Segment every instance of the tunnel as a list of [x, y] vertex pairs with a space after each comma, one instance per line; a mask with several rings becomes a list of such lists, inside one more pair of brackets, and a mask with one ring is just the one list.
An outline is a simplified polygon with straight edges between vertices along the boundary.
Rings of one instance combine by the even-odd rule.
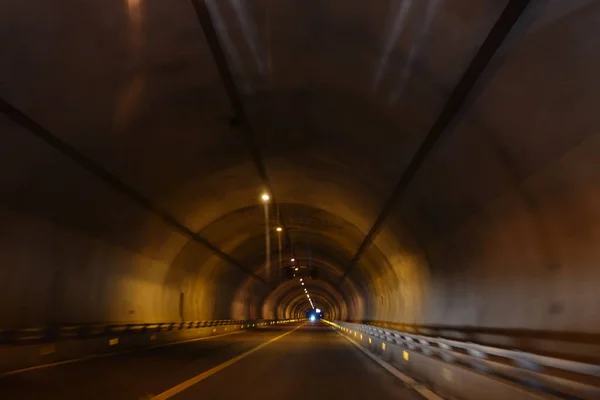
[[[0, 9], [0, 331], [7, 332], [48, 327], [176, 323], [225, 320], [296, 324], [317, 307], [331, 327], [355, 339], [374, 327], [479, 343], [592, 364], [600, 360], [600, 245], [600, 115], [596, 108], [600, 101], [600, 2], [588, 0], [422, 0], [172, 0], [51, 1], [1, 0]], [[453, 398], [470, 398], [463, 387]]]

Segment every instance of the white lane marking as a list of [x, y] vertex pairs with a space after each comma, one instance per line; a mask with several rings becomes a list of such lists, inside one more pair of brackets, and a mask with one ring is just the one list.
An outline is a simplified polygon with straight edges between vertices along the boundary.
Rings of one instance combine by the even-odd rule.
[[192, 386], [211, 376], [237, 362], [247, 357], [253, 353], [270, 344], [294, 332], [305, 324], [302, 324], [292, 330], [274, 338], [252, 349], [233, 358], [214, 367], [163, 392], [152, 398], [152, 400], [165, 400], [170, 398]]
[[101, 354], [97, 354], [74, 359], [28, 367], [11, 371], [0, 373], [0, 378], [36, 370], [41, 369], [79, 362], [122, 354], [126, 354], [134, 352], [181, 344], [211, 339], [241, 333], [245, 331], [237, 331], [235, 332], [231, 332], [224, 334], [204, 337], [168, 343], [127, 350]]
[[393, 375], [404, 382], [408, 387], [416, 391], [426, 399], [429, 400], [443, 400], [443, 398], [439, 396], [426, 387], [421, 384], [410, 377], [397, 370], [395, 367], [383, 360], [364, 348], [353, 340], [348, 337], [343, 335], [333, 328], [332, 328], [338, 334], [346, 339], [374, 361], [376, 362]]

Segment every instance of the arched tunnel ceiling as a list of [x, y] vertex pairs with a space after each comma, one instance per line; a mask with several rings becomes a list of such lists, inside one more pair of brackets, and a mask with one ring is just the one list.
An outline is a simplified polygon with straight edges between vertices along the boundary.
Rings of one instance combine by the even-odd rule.
[[[314, 294], [353, 317], [473, 324], [528, 324], [527, 310], [505, 321], [488, 319], [502, 293], [495, 293], [496, 271], [508, 263], [514, 278], [534, 279], [551, 265], [570, 265], [583, 277], [594, 252], [551, 249], [557, 240], [573, 229], [574, 220], [589, 227], [598, 216], [592, 209], [596, 185], [583, 171], [597, 165], [581, 146], [596, 150], [598, 118], [593, 109], [598, 100], [597, 1], [533, 1], [502, 46], [453, 124], [433, 149], [374, 235], [369, 235], [401, 176], [509, 1], [285, 1], [239, 0], [205, 2], [253, 133], [249, 135], [228, 90], [191, 1], [144, 0], [79, 1], [61, 0], [48, 5], [28, 0], [0, 3], [0, 96], [42, 126], [62, 144], [43, 142], [10, 115], [0, 117], [0, 177], [5, 220], [49, 226], [41, 230], [15, 227], [10, 237], [35, 237], [58, 261], [78, 236], [80, 253], [70, 266], [111, 264], [110, 272], [153, 288], [142, 296], [126, 295], [125, 303], [134, 305], [154, 296], [167, 305], [140, 312], [140, 318], [169, 318], [176, 293], [192, 291], [193, 316], [227, 316], [232, 298], [244, 313], [256, 313], [281, 282], [264, 274], [264, 216], [259, 194], [271, 190], [270, 224], [284, 226], [283, 253], [319, 267], [321, 283], [334, 289], [346, 303], [335, 300], [322, 287]], [[547, 313], [533, 324], [546, 327], [557, 322], [554, 310], [577, 307], [562, 294], [545, 297], [534, 305]], [[36, 290], [52, 292], [54, 275], [46, 271]], [[127, 307], [117, 312], [109, 304], [98, 318], [121, 318]], [[271, 265], [278, 269], [277, 234], [272, 233]], [[105, 172], [127, 187], [119, 191], [100, 177]], [[198, 305], [220, 292], [211, 312]], [[571, 198], [557, 196], [557, 188], [573, 189]], [[85, 159], [74, 157], [60, 148], [64, 143]], [[49, 245], [42, 234], [61, 231]], [[593, 243], [595, 229], [589, 228], [584, 243]], [[102, 171], [80, 167], [91, 159]], [[563, 211], [578, 206], [583, 211], [575, 216]], [[15, 273], [25, 281], [32, 267]], [[17, 253], [15, 265], [30, 263]], [[534, 267], [519, 270], [521, 261]], [[577, 322], [565, 317], [563, 326]], [[528, 292], [517, 288], [523, 300]]]
[[[20, 50], [6, 42], [8, 58], [5, 74], [12, 76], [3, 93], [66, 141], [106, 167], [137, 190], [162, 205], [196, 232], [223, 214], [254, 204], [261, 187], [240, 134], [230, 127], [231, 109], [210, 52], [190, 3], [182, 0], [165, 6], [158, 1], [113, 1], [100, 6], [85, 2], [43, 9], [26, 1], [9, 5], [3, 14], [9, 35], [22, 37]], [[339, 1], [317, 2], [309, 7], [297, 2], [280, 2], [270, 6], [271, 33], [270, 48], [264, 43], [264, 3], [257, 2], [210, 2], [212, 14], [234, 70], [236, 53], [245, 67], [238, 77], [239, 87], [257, 87], [244, 93], [247, 112], [255, 128], [279, 202], [304, 204], [335, 213], [366, 232], [408, 158], [447, 94], [437, 94], [418, 106], [420, 117], [414, 112], [396, 113], [392, 107], [383, 107], [378, 101], [386, 102], [384, 87], [372, 92], [372, 67], [382, 57], [378, 50], [386, 36], [387, 5], [382, 2], [372, 7]], [[442, 23], [430, 35], [443, 34], [449, 19], [471, 18], [479, 23], [454, 33], [465, 50], [461, 58], [455, 52], [440, 65], [436, 81], [454, 83], [503, 6], [481, 7], [475, 12], [447, 5], [436, 10]], [[47, 22], [31, 29], [20, 24], [23, 17], [44, 16]], [[426, 44], [434, 48], [423, 53], [443, 57], [443, 51], [433, 37]], [[411, 35], [396, 44], [395, 53], [405, 54]], [[414, 5], [415, 25], [428, 9]], [[422, 118], [421, 130], [402, 118]], [[356, 60], [361, 45], [368, 51], [362, 62]], [[33, 57], [38, 61], [33, 67], [28, 60]], [[34, 75], [20, 65], [37, 70]], [[74, 19], [65, 9], [82, 17]], [[412, 32], [419, 26], [406, 26]], [[452, 69], [448, 62], [460, 64]]]

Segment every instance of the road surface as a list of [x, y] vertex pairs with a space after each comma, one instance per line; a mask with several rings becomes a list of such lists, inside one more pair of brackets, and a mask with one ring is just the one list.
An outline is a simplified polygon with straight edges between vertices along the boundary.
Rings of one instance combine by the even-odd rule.
[[333, 330], [323, 323], [306, 323], [247, 331], [204, 340], [133, 352], [30, 371], [0, 378], [0, 399], [168, 399], [206, 399], [213, 400], [228, 399], [293, 400], [320, 399], [359, 400], [374, 399], [381, 400], [396, 399], [417, 400], [422, 398], [366, 356]]

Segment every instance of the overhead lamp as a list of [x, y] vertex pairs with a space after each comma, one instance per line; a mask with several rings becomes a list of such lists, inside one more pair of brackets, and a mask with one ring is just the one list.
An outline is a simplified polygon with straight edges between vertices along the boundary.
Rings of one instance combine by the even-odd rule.
[[278, 232], [282, 232], [282, 227], [277, 227], [276, 230]]
[[303, 280], [301, 277], [300, 279], [301, 283]]
[[298, 271], [300, 269], [297, 267], [296, 266], [295, 271]]
[[304, 286], [304, 282], [302, 282], [303, 287]]
[[291, 258], [291, 262], [294, 262], [295, 260], [295, 258]]
[[264, 202], [266, 202], [270, 200], [270, 196], [266, 193], [262, 195], [261, 198]]

